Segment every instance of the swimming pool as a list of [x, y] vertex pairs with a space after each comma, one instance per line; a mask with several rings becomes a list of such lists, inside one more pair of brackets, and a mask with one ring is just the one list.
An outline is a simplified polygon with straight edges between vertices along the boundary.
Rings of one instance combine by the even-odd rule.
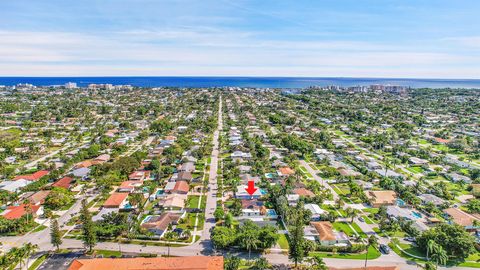
[[263, 195], [267, 194], [267, 191], [263, 189], [260, 189], [260, 193]]
[[159, 196], [164, 194], [164, 190], [163, 189], [159, 189], [158, 191], [157, 189], [156, 195]]
[[266, 212], [267, 216], [277, 216], [276, 211], [273, 209], [267, 209], [267, 214]]
[[405, 206], [406, 202], [399, 198], [397, 199], [396, 200], [396, 204], [401, 207]]
[[417, 212], [413, 211], [411, 212], [413, 217], [417, 219], [418, 219], [422, 218], [422, 214], [421, 214]]

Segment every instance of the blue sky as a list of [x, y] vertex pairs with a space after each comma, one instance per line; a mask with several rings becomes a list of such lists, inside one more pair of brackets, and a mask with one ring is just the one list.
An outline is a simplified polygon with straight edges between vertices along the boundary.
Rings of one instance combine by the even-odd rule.
[[80, 0], [16, 0], [0, 2], [0, 76], [73, 76], [148, 75], [169, 76], [173, 75], [246, 76], [313, 76], [366, 77], [457, 78], [480, 78], [480, 21], [478, 17], [480, 0], [298, 0], [293, 1], [253, 0]]

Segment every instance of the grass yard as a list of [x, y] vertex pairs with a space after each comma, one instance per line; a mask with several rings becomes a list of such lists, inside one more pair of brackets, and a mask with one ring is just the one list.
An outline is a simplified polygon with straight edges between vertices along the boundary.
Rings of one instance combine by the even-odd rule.
[[[187, 200], [188, 202], [187, 207], [190, 208], [198, 208], [198, 204], [200, 199], [200, 196], [196, 195], [190, 195]], [[205, 209], [206, 205], [206, 199], [204, 198], [202, 198], [202, 201], [200, 207], [201, 209]]]
[[105, 258], [109, 258], [114, 257], [118, 258], [122, 255], [120, 251], [102, 250], [94, 250], [95, 253], [97, 257], [100, 255], [101, 255]]
[[355, 236], [355, 234], [354, 232], [347, 223], [343, 222], [334, 222], [333, 225], [334, 229], [338, 231], [343, 232], [349, 236]]
[[287, 240], [286, 234], [278, 234], [279, 237], [277, 242], [283, 250], [284, 249], [288, 249], [289, 247], [288, 238]]
[[28, 267], [28, 270], [35, 270], [47, 259], [48, 255], [49, 254], [44, 254], [42, 255], [36, 259], [30, 267]]
[[332, 258], [345, 259], [349, 259], [364, 260], [366, 256], [369, 260], [377, 259], [376, 258], [380, 257], [381, 253], [375, 248], [371, 246], [370, 246], [368, 250], [368, 255], [365, 254], [367, 253], [350, 254], [352, 253], [336, 253], [336, 254], [324, 252], [312, 252], [308, 255], [313, 256], [318, 256], [322, 258]]

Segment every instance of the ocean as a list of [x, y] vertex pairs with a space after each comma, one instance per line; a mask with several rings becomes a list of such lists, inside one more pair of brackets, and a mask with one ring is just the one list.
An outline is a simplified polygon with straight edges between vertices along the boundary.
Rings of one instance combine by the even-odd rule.
[[311, 86], [319, 86], [336, 85], [346, 87], [350, 86], [378, 84], [386, 84], [406, 86], [414, 88], [476, 88], [480, 89], [480, 80], [476, 79], [410, 79], [400, 78], [396, 79], [386, 78], [353, 78], [331, 77], [0, 77], [0, 85], [4, 85], [11, 86], [20, 83], [28, 83], [39, 86], [63, 85], [68, 82], [75, 82], [79, 86], [83, 87], [89, 84], [98, 84], [131, 85], [141, 87], [221, 87], [225, 86], [230, 87], [247, 87], [270, 88], [303, 88]]

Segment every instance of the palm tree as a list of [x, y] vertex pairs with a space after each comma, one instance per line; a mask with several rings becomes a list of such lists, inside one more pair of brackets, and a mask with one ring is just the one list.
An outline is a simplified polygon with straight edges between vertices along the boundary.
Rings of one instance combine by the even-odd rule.
[[251, 250], [257, 248], [258, 240], [252, 231], [248, 231], [247, 232], [246, 231], [241, 239], [243, 246], [245, 246], [249, 253], [249, 259], [250, 261], [251, 254]]
[[312, 256], [314, 257], [310, 258], [310, 263], [312, 267], [312, 269], [317, 270], [327, 270], [328, 268], [323, 260], [324, 259], [319, 256]]
[[25, 246], [25, 256], [27, 259], [27, 267], [28, 267], [30, 256], [37, 251], [39, 247], [35, 244], [27, 243]]
[[429, 260], [429, 254], [431, 254], [433, 250], [434, 250], [436, 246], [436, 242], [432, 239], [430, 239], [429, 241], [428, 239], [426, 251], [427, 252], [426, 255], [427, 260]]
[[370, 246], [372, 246], [376, 247], [378, 244], [378, 240], [375, 235], [371, 235], [368, 239], [368, 242], [366, 248], [365, 265], [365, 269], [367, 266], [369, 250]]
[[437, 266], [431, 262], [426, 262], [424, 266], [423, 265], [423, 269], [428, 270], [437, 270]]
[[440, 245], [436, 245], [436, 247], [431, 255], [431, 259], [438, 265], [445, 265], [448, 259], [448, 256], [446, 251]]
[[168, 253], [168, 257], [170, 257], [170, 241], [174, 240], [176, 235], [175, 234], [174, 232], [170, 231], [165, 234], [164, 238], [167, 242]]

